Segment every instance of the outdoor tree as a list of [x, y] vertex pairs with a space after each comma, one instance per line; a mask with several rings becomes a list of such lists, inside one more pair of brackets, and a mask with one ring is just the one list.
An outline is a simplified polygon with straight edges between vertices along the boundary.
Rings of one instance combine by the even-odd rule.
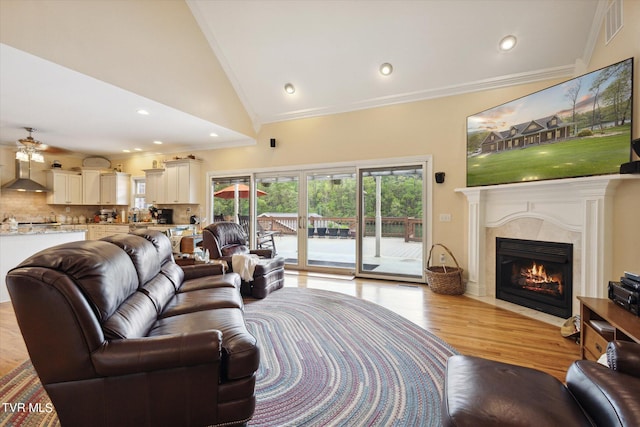
[[631, 67], [623, 64], [620, 69], [615, 80], [602, 92], [602, 101], [604, 105], [610, 107], [612, 118], [616, 126], [623, 126], [630, 111], [631, 107], [631, 80], [630, 76], [631, 72]]
[[572, 122], [574, 125], [574, 134], [577, 134], [576, 108], [577, 102], [582, 85], [582, 81], [583, 80], [579, 79], [574, 81], [573, 85], [568, 88], [565, 96], [569, 99], [572, 105]]

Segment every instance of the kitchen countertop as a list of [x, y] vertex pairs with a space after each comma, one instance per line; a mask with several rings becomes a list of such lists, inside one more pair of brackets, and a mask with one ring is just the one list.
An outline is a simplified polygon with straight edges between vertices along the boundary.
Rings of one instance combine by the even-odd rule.
[[0, 236], [15, 236], [37, 234], [49, 234], [79, 232], [86, 232], [89, 226], [105, 225], [122, 226], [128, 227], [131, 229], [154, 227], [181, 228], [188, 229], [196, 226], [189, 224], [158, 224], [150, 222], [123, 223], [113, 222], [88, 223], [82, 224], [43, 223], [25, 223], [19, 223], [18, 231], [10, 231], [7, 229], [0, 229]]
[[0, 231], [0, 236], [20, 236], [24, 235], [45, 234], [50, 234], [73, 233], [86, 233], [87, 230], [79, 229], [54, 229], [40, 228], [36, 230], [22, 231]]

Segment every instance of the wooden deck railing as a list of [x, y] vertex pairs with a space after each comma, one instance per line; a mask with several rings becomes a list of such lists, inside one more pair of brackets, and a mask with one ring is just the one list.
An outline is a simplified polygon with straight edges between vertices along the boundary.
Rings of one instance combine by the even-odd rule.
[[[310, 230], [308, 236], [316, 235], [319, 236], [332, 236], [355, 237], [356, 228], [356, 219], [353, 217], [310, 217], [309, 229], [313, 225], [313, 235]], [[423, 225], [421, 219], [410, 217], [382, 217], [382, 237], [403, 237], [405, 241], [422, 241]], [[296, 234], [298, 227], [298, 216], [279, 216], [275, 217], [267, 216], [259, 216], [258, 222], [262, 229], [268, 231], [278, 231], [282, 234]], [[365, 220], [365, 236], [375, 236], [375, 218], [367, 217]]]

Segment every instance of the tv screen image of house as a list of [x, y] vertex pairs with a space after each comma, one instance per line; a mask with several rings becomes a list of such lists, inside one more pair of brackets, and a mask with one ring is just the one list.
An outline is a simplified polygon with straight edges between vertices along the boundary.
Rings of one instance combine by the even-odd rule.
[[467, 117], [467, 187], [620, 173], [619, 165], [631, 159], [633, 77], [633, 57], [620, 62]]

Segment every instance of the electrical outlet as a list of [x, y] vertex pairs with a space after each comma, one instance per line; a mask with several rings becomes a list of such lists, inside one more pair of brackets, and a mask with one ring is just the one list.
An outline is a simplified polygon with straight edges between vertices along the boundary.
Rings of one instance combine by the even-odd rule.
[[441, 255], [440, 253], [440, 263], [443, 264], [446, 262], [446, 256], [443, 252]]
[[65, 210], [66, 213], [69, 213], [70, 211], [70, 207], [66, 207]]
[[190, 213], [191, 211], [191, 207], [187, 207], [186, 210], [187, 213]]
[[451, 220], [451, 214], [440, 213], [439, 218], [440, 222], [450, 222]]

